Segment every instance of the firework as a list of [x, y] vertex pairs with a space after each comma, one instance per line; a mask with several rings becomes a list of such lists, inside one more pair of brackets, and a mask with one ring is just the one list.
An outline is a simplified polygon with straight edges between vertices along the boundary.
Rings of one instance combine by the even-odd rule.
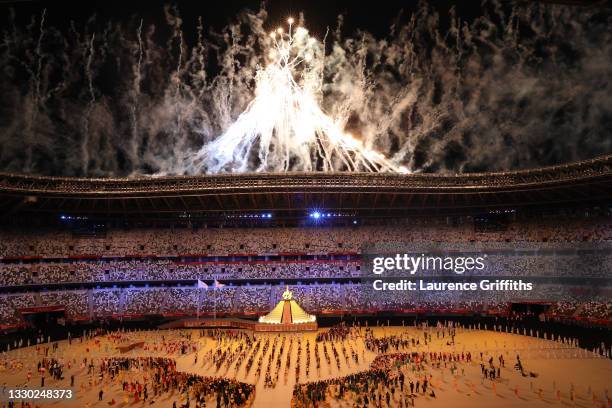
[[227, 171], [236, 172], [255, 171], [311, 171], [319, 169], [326, 171], [340, 170], [378, 172], [407, 172], [408, 170], [386, 158], [383, 154], [368, 147], [361, 141], [344, 131], [341, 125], [320, 107], [322, 66], [321, 55], [322, 44], [312, 37], [304, 27], [293, 27], [293, 19], [289, 19], [287, 32], [281, 27], [270, 33], [270, 47], [267, 64], [256, 73], [256, 86], [254, 99], [232, 125], [220, 136], [203, 147], [194, 157], [188, 158], [187, 172], [198, 173], [204, 169], [213, 173]]

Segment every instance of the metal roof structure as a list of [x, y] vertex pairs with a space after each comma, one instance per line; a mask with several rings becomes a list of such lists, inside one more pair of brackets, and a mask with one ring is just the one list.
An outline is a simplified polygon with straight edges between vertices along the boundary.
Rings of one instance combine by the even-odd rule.
[[208, 217], [249, 212], [274, 212], [275, 216], [300, 217], [313, 208], [350, 213], [359, 216], [397, 216], [415, 214], [444, 214], [475, 213], [487, 210], [528, 207], [547, 207], [595, 205], [608, 206], [612, 203], [612, 154], [590, 160], [542, 168], [504, 172], [448, 175], [431, 174], [347, 173], [259, 173], [101, 179], [49, 177], [0, 173], [0, 214], [4, 217], [20, 214], [65, 214], [104, 217], [144, 218], [149, 217], [176, 217], [182, 215]]

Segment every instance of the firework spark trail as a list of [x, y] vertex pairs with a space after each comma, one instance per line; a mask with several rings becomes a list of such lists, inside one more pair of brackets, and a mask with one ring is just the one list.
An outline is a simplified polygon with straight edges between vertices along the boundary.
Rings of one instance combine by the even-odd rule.
[[132, 157], [137, 157], [137, 152], [139, 136], [138, 121], [137, 112], [138, 114], [138, 103], [141, 91], [142, 71], [143, 49], [142, 33], [143, 23], [143, 19], [140, 19], [140, 23], [137, 30], [137, 62], [134, 66], [134, 76], [132, 93], [131, 114], [131, 140], [129, 146], [129, 151]]
[[[41, 76], [43, 65], [42, 43], [45, 35], [45, 31], [44, 27], [46, 14], [46, 7], [41, 14], [39, 29], [39, 35], [35, 50], [37, 59], [36, 69], [34, 79], [34, 93], [33, 100], [30, 107], [30, 119], [26, 128], [26, 135], [30, 137], [32, 141], [35, 139], [33, 125], [37, 121], [37, 117], [40, 109], [41, 95]], [[25, 170], [31, 170], [33, 158], [32, 146], [33, 142], [27, 144]]]
[[90, 156], [89, 152], [90, 130], [89, 125], [91, 113], [94, 107], [96, 101], [93, 83], [92, 63], [94, 56], [94, 49], [95, 33], [93, 33], [89, 42], [87, 50], [88, 55], [85, 69], [90, 100], [85, 114], [83, 118], [84, 124], [83, 139], [81, 148], [83, 172], [86, 173], [89, 166]]
[[[187, 171], [191, 173], [228, 171], [245, 172], [251, 168], [252, 150], [257, 149], [258, 162], [257, 171], [286, 171], [290, 170], [313, 171], [313, 152], [323, 161], [323, 171], [332, 171], [339, 167], [354, 171], [377, 171], [408, 172], [406, 168], [393, 163], [382, 154], [366, 147], [362, 142], [345, 133], [339, 125], [321, 109], [317, 100], [319, 76], [311, 74], [318, 68], [309, 65], [314, 61], [312, 48], [320, 46], [303, 27], [293, 28], [293, 19], [289, 19], [289, 31], [285, 34], [281, 28], [269, 35], [274, 46], [269, 54], [270, 62], [257, 72], [255, 96], [247, 108], [227, 130], [224, 134], [205, 146], [192, 158], [188, 158]], [[296, 79], [297, 71], [301, 71], [301, 77]]]
[[35, 84], [35, 100], [39, 102], [41, 93], [40, 86], [42, 67], [43, 60], [42, 49], [42, 44], [45, 33], [44, 27], [46, 14], [46, 9], [43, 9], [39, 28], [40, 34], [37, 43], [36, 50], [37, 60], [37, 64]]

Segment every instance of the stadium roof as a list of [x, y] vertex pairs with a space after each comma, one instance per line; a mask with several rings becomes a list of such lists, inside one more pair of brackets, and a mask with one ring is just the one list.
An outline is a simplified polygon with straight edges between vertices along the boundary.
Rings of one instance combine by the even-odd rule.
[[275, 216], [300, 217], [315, 208], [327, 211], [339, 211], [360, 216], [392, 216], [416, 214], [474, 213], [485, 210], [540, 206], [548, 207], [555, 206], [598, 205], [606, 207], [612, 204], [612, 154], [591, 160], [543, 168], [507, 172], [449, 175], [427, 174], [329, 173], [264, 173], [99, 179], [43, 177], [0, 173], [0, 214], [7, 218], [17, 213], [24, 214], [40, 213], [139, 218], [154, 217], [170, 218], [179, 216], [212, 217], [249, 212], [274, 212]]

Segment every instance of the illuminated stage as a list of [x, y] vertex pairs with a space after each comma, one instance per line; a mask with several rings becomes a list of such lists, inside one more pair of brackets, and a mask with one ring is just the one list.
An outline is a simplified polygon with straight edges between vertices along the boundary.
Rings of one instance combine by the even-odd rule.
[[288, 287], [282, 296], [282, 300], [273, 308], [271, 312], [266, 315], [259, 318], [259, 322], [256, 326], [256, 331], [294, 331], [317, 330], [317, 326], [316, 317], [305, 312], [293, 297], [292, 293]]

